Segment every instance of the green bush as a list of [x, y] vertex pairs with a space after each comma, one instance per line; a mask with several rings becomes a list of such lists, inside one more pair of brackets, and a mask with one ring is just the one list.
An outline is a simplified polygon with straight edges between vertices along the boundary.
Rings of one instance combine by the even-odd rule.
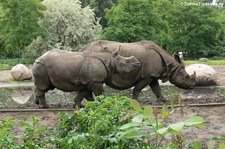
[[[87, 101], [84, 108], [76, 109], [72, 115], [62, 111], [59, 115], [59, 122], [57, 128], [41, 127], [39, 120], [33, 117], [31, 122], [21, 121], [19, 125], [25, 128], [23, 137], [20, 136], [20, 143], [18, 143], [18, 137], [12, 134], [14, 122], [13, 120], [0, 120], [0, 148], [35, 148], [51, 148], [82, 149], [119, 149], [128, 148], [151, 149], [166, 148], [177, 149], [185, 146], [184, 141], [180, 136], [180, 134], [185, 127], [196, 126], [202, 128], [205, 121], [202, 117], [197, 116], [193, 116], [183, 121], [171, 123], [165, 119], [176, 110], [181, 110], [182, 113], [183, 111], [182, 107], [174, 110], [174, 102], [171, 100], [171, 112], [164, 104], [162, 109], [148, 105], [142, 108], [139, 102], [128, 98], [124, 96], [114, 95], [116, 96], [110, 97], [98, 96], [94, 102]], [[187, 144], [191, 147], [201, 146], [200, 142], [195, 142]], [[165, 140], [165, 135], [171, 135], [172, 140]]]
[[11, 148], [15, 148], [15, 149], [19, 147], [16, 142], [17, 142], [18, 138], [17, 136], [16, 138], [16, 136], [12, 134], [12, 130], [14, 125], [14, 121], [11, 119], [7, 119], [9, 120], [0, 120], [0, 148], [2, 149]]
[[0, 69], [9, 69], [17, 64], [21, 64], [19, 63], [24, 64], [33, 64], [35, 60], [33, 59], [25, 59], [18, 58], [14, 59], [0, 59]]
[[[59, 126], [56, 132], [56, 144], [57, 148], [67, 147], [68, 149], [76, 147], [80, 149], [89, 148], [97, 149], [118, 148], [140, 148], [153, 149], [165, 147], [178, 148], [185, 144], [175, 142], [171, 140], [169, 143], [163, 146], [162, 143], [164, 141], [166, 135], [170, 134], [170, 135], [175, 137], [179, 137], [179, 135], [185, 127], [196, 126], [202, 128], [205, 121], [202, 117], [196, 116], [191, 117], [182, 122], [172, 123], [166, 123], [165, 120], [175, 109], [172, 108], [172, 112], [168, 110], [167, 106], [163, 105], [161, 113], [159, 108], [152, 107], [148, 105], [143, 108], [141, 106], [136, 100], [133, 100], [126, 97], [114, 96], [116, 97], [107, 97], [99, 96], [96, 101], [92, 102], [87, 102], [85, 109], [80, 109], [76, 110], [72, 116], [71, 116], [66, 113], [61, 113]], [[184, 111], [180, 107], [179, 110]], [[179, 139], [182, 141], [182, 138]]]
[[122, 120], [121, 118], [126, 115], [128, 110], [131, 110], [130, 104], [130, 100], [125, 96], [121, 97], [117, 96], [112, 97], [108, 97], [98, 96], [94, 102], [87, 102], [84, 109], [80, 109], [76, 110], [72, 116], [70, 116], [66, 113], [60, 113], [60, 120], [59, 127], [57, 131], [57, 146], [60, 148], [65, 147], [69, 149], [75, 146], [80, 149], [85, 148], [104, 148], [108, 146], [113, 146], [119, 142], [115, 136], [115, 135], [119, 127], [127, 122], [127, 120]]

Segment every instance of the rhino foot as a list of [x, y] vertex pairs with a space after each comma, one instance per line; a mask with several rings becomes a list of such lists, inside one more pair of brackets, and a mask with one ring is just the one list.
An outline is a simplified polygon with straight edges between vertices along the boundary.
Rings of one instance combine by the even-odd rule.
[[166, 103], [166, 99], [164, 98], [159, 98], [158, 97], [157, 102], [161, 102]]
[[77, 103], [73, 104], [73, 108], [75, 109], [76, 108], [84, 108], [84, 105], [80, 104], [75, 104]]
[[49, 105], [45, 104], [47, 105], [39, 105], [39, 108], [42, 109], [48, 109], [49, 107]]
[[35, 104], [39, 105], [39, 101], [36, 97], [35, 102]]

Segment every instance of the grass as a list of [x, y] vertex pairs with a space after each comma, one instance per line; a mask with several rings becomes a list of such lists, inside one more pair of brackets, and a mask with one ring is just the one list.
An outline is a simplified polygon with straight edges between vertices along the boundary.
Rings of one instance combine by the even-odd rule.
[[33, 64], [34, 62], [34, 60], [32, 59], [28, 59], [16, 58], [14, 59], [0, 59], [0, 70], [6, 69], [10, 69], [17, 64]]
[[219, 65], [217, 66], [224, 65], [225, 67], [225, 60], [210, 60], [203, 62], [196, 60], [185, 60], [184, 63], [185, 65], [198, 64], [206, 64], [212, 66], [216, 66]]
[[0, 70], [8, 69], [12, 67], [8, 64], [0, 64]]

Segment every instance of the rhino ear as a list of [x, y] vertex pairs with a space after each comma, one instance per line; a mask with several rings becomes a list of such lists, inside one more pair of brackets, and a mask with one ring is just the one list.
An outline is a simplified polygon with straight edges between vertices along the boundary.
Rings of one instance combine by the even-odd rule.
[[113, 56], [117, 56], [119, 51], [120, 51], [121, 45], [120, 45], [118, 50], [115, 50], [117, 51], [113, 53]]
[[121, 45], [120, 45], [118, 50], [115, 50], [117, 51], [113, 54], [116, 56], [118, 55], [121, 47]]
[[178, 54], [174, 54], [174, 57], [176, 61], [180, 64], [184, 64], [183, 63]]
[[113, 53], [108, 47], [103, 47], [104, 52]]

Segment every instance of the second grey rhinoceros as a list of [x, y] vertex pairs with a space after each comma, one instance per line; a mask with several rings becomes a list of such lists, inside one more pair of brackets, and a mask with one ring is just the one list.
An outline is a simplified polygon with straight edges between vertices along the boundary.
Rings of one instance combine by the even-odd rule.
[[[36, 104], [38, 104], [40, 108], [46, 108], [50, 107], [46, 104], [45, 95], [46, 92], [51, 89], [57, 88], [63, 91], [71, 92], [72, 91], [79, 91], [75, 99], [75, 105], [81, 106], [81, 102], [84, 97], [88, 98], [88, 100], [93, 100], [92, 92], [96, 95], [101, 95], [103, 92], [103, 84], [111, 75], [116, 74], [122, 74], [129, 73], [137, 69], [140, 69], [140, 64], [138, 60], [133, 56], [127, 57], [119, 56], [118, 51], [114, 53], [110, 52], [99, 52], [101, 53], [93, 52], [73, 52], [55, 49], [47, 52], [37, 59], [34, 64], [32, 70], [34, 78], [34, 82], [36, 89], [35, 93], [36, 95]], [[88, 96], [91, 94], [90, 99]], [[105, 51], [105, 48], [102, 49]]]
[[119, 54], [123, 56], [129, 56], [133, 55], [140, 61], [141, 65], [141, 70], [137, 70], [132, 72], [128, 74], [115, 74], [111, 76], [112, 77], [105, 82], [109, 86], [119, 90], [126, 89], [133, 87], [133, 99], [137, 99], [142, 89], [148, 85], [149, 85], [153, 92], [159, 100], [165, 100], [162, 94], [158, 81], [160, 78], [164, 82], [168, 81], [178, 87], [184, 89], [191, 89], [194, 87], [196, 75], [194, 74], [190, 76], [185, 70], [184, 66], [178, 55], [172, 56], [163, 49], [153, 42], [151, 41], [143, 41], [132, 43], [123, 43], [112, 41], [103, 40], [99, 40], [91, 43], [86, 46], [82, 51], [94, 51], [99, 52], [103, 51], [102, 46], [110, 48], [114, 51], [121, 45], [121, 48]]

